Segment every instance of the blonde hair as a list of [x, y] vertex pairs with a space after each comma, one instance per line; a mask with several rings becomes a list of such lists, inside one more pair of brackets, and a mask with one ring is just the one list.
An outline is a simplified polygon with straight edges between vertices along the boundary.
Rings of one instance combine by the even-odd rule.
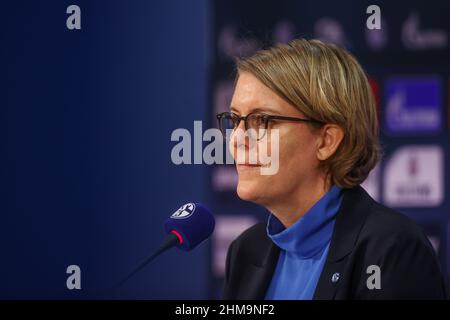
[[238, 73], [247, 72], [253, 75], [274, 92], [301, 111], [306, 117], [326, 123], [338, 124], [344, 131], [344, 137], [339, 147], [333, 155], [322, 163], [331, 179], [332, 183], [343, 188], [351, 188], [363, 182], [382, 156], [379, 140], [379, 130], [375, 100], [365, 73], [360, 65], [348, 51], [331, 44], [324, 43], [318, 40], [296, 39], [287, 44], [280, 44], [266, 50], [257, 51], [252, 57], [238, 59], [236, 63]]

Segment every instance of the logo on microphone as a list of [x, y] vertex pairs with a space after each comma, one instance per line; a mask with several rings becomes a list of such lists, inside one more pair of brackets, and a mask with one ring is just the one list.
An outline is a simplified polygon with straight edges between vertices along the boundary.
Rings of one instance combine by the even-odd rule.
[[191, 216], [195, 209], [195, 204], [193, 203], [187, 203], [181, 207], [175, 212], [172, 214], [171, 218], [178, 219], [183, 219], [188, 217]]

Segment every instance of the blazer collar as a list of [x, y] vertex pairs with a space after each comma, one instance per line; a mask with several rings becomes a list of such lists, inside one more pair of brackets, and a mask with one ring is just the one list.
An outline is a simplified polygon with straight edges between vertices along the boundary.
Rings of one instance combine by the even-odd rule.
[[359, 186], [354, 188], [345, 190], [342, 204], [337, 216], [334, 230], [331, 241], [330, 248], [328, 255], [313, 296], [313, 300], [330, 300], [335, 298], [339, 286], [342, 281], [338, 281], [346, 266], [347, 262], [346, 258], [353, 250], [356, 244], [358, 237], [367, 217], [368, 213], [375, 202], [362, 187]]
[[360, 232], [365, 222], [369, 210], [375, 202], [362, 187], [358, 186], [350, 189], [344, 189], [343, 201], [337, 215], [328, 255], [327, 261], [337, 261], [348, 255], [353, 250]]
[[260, 253], [264, 253], [261, 260], [257, 261], [254, 261], [247, 266], [243, 279], [245, 279], [242, 284], [242, 291], [238, 299], [249, 300], [263, 300], [271, 280], [277, 264], [280, 251], [279, 247], [274, 244], [268, 237], [269, 242], [266, 243], [265, 248]]

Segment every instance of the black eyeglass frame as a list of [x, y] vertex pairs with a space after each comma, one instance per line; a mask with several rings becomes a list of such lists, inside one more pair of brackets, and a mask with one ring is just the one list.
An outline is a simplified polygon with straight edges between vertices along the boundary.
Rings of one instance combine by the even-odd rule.
[[[240, 116], [232, 112], [225, 112], [217, 114], [216, 117], [218, 120], [219, 127], [224, 135], [226, 134], [223, 130], [221, 122], [221, 119], [226, 116], [230, 116], [230, 118], [233, 122], [234, 128], [233, 130], [239, 126], [241, 120], [244, 120], [245, 131], [249, 130], [248, 118], [252, 116], [257, 115], [261, 116], [264, 121], [264, 135], [266, 131], [267, 131], [270, 121], [288, 121], [295, 122], [314, 123], [323, 125], [325, 123], [320, 121], [311, 119], [305, 119], [301, 118], [284, 116], [272, 115], [267, 114], [257, 111], [259, 112], [252, 112], [244, 116]], [[262, 139], [265, 135], [257, 139], [258, 140]]]

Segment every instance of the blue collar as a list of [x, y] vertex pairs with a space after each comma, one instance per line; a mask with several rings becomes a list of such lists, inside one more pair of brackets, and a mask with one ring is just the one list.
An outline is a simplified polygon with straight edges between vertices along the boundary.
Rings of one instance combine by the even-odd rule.
[[340, 207], [342, 199], [342, 189], [334, 185], [330, 190], [305, 213], [301, 218], [288, 228], [285, 228], [279, 220], [272, 214], [269, 217], [267, 225], [267, 233], [274, 243], [282, 249], [288, 252], [295, 252], [302, 258], [310, 258], [321, 252], [327, 245], [330, 242], [334, 225], [336, 215]]

